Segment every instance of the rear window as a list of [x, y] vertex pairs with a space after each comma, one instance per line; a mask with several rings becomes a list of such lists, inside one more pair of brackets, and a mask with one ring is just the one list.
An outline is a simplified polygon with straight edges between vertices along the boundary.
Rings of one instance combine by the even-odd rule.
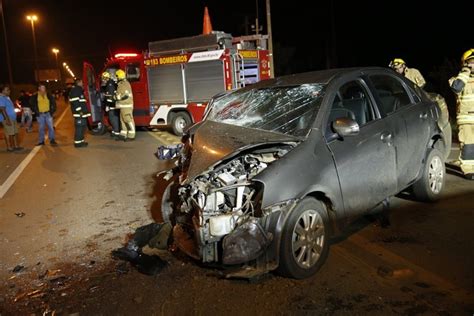
[[411, 100], [405, 88], [400, 80], [394, 77], [386, 75], [371, 75], [370, 79], [375, 88], [376, 92], [378, 95], [380, 102], [379, 107], [381, 112], [387, 115], [398, 110], [399, 109], [410, 104], [411, 104]]

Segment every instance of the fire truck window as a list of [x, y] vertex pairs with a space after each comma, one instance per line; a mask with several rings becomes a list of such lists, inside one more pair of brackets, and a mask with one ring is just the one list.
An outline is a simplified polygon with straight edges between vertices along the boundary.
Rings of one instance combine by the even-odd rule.
[[140, 78], [140, 64], [138, 63], [129, 63], [126, 67], [127, 80], [131, 82], [136, 81], [138, 81]]

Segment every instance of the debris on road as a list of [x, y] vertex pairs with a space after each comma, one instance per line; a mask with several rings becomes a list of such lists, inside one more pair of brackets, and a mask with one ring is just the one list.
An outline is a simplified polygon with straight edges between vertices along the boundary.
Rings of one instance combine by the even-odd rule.
[[183, 144], [176, 144], [178, 145], [163, 146], [159, 146], [155, 155], [159, 160], [168, 160], [173, 159], [179, 156], [183, 148]]
[[25, 269], [25, 266], [21, 265], [18, 265], [14, 267], [12, 271], [13, 273], [17, 273], [20, 272]]
[[[152, 223], [147, 225], [137, 228], [133, 236], [128, 242], [126, 246], [116, 249], [112, 251], [112, 256], [117, 259], [128, 261], [140, 272], [147, 275], [157, 275], [162, 269], [168, 265], [166, 261], [162, 260], [158, 255], [147, 255], [142, 252], [142, 248], [147, 245], [161, 249], [166, 249], [168, 238], [171, 231], [171, 226], [167, 223], [160, 224]], [[119, 273], [124, 270], [122, 266], [117, 268]]]
[[26, 214], [23, 212], [22, 212], [15, 213], [16, 216], [22, 218], [20, 217], [24, 217]]

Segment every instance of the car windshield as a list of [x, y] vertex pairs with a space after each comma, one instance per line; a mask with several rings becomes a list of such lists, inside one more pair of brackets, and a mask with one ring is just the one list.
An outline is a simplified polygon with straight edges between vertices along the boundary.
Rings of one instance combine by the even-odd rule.
[[217, 122], [245, 127], [258, 129], [286, 134], [296, 136], [305, 136], [310, 128], [319, 109], [323, 93], [324, 84], [303, 84], [295, 86], [274, 87], [237, 91], [214, 100], [206, 119]]

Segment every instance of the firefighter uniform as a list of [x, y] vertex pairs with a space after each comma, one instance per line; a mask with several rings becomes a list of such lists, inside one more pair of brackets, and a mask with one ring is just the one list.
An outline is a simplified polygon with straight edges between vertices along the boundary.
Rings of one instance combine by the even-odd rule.
[[399, 73], [402, 74], [408, 79], [414, 83], [419, 87], [422, 88], [425, 86], [426, 82], [420, 71], [414, 68], [408, 68], [404, 60], [400, 58], [395, 58], [390, 62], [389, 67], [390, 67]]
[[116, 93], [115, 92], [116, 107], [120, 109], [120, 121], [121, 123], [120, 138], [124, 140], [131, 140], [135, 139], [135, 125], [133, 117], [133, 96], [131, 86], [127, 79], [125, 77], [125, 72], [120, 69], [116, 71], [116, 75], [118, 82]]
[[69, 100], [74, 120], [75, 131], [74, 138], [74, 147], [86, 147], [89, 143], [85, 142], [84, 135], [87, 124], [87, 117], [91, 116], [86, 106], [86, 100], [84, 96], [84, 90], [80, 85], [76, 84], [71, 90], [69, 96]]
[[[116, 107], [116, 103], [114, 98], [117, 87], [113, 79], [111, 78], [109, 73], [104, 73], [101, 77], [104, 79], [105, 85], [103, 89], [104, 94], [104, 98], [105, 108], [108, 115], [109, 121], [112, 127], [111, 136], [115, 137], [119, 137], [120, 133], [120, 110]], [[108, 74], [108, 79], [107, 75], [103, 75]]]
[[457, 76], [450, 79], [449, 83], [452, 89], [455, 93], [457, 97], [457, 114], [458, 136], [461, 151], [459, 159], [460, 167], [466, 178], [474, 180], [474, 49], [471, 49], [464, 54], [462, 61], [465, 64], [461, 71]]

